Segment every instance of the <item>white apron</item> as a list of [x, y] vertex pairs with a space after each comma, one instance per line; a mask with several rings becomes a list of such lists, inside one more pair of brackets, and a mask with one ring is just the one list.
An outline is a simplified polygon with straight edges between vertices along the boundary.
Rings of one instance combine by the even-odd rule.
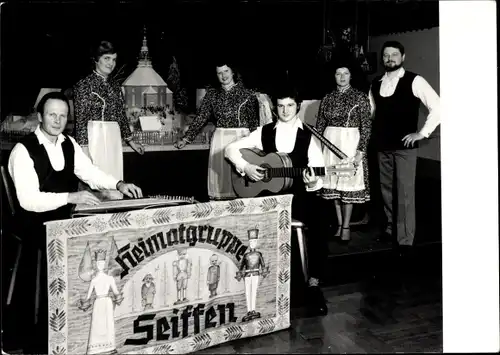
[[208, 194], [210, 199], [220, 200], [221, 199], [231, 199], [237, 197], [233, 189], [231, 176], [233, 167], [229, 161], [224, 156], [224, 148], [230, 143], [243, 137], [248, 136], [250, 132], [248, 128], [216, 128], [212, 138], [210, 150], [208, 169]]
[[[353, 158], [356, 154], [357, 147], [360, 139], [360, 133], [358, 127], [338, 127], [328, 126], [325, 130], [324, 137], [336, 146], [350, 158]], [[363, 161], [361, 161], [356, 171], [356, 174], [351, 177], [332, 175], [326, 177], [324, 181], [324, 189], [335, 189], [339, 191], [359, 191], [365, 189], [363, 167]], [[331, 166], [340, 163], [340, 159], [326, 147], [324, 147], [323, 152], [326, 166]]]
[[[118, 123], [113, 121], [88, 121], [88, 154], [93, 163], [103, 171], [111, 175], [118, 180], [123, 180], [123, 152], [121, 135]], [[120, 199], [124, 197], [119, 191], [113, 190], [102, 191], [102, 195], [107, 199]]]

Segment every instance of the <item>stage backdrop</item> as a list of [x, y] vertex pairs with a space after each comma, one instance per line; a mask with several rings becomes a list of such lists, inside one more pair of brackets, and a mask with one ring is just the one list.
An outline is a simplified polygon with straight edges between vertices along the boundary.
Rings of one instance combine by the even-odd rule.
[[270, 333], [290, 326], [289, 307], [290, 277], [291, 194], [281, 196], [208, 203], [94, 216], [47, 223], [47, 248], [49, 279], [49, 353], [54, 354], [149, 353], [188, 353], [237, 339]]

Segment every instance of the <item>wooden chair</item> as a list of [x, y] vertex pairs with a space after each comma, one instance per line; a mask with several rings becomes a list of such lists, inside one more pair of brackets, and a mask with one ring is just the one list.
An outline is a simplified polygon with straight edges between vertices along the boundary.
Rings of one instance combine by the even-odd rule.
[[[12, 181], [5, 167], [1, 165], [0, 169], [2, 178], [2, 184], [5, 190], [6, 195], [9, 206], [10, 215], [13, 219], [15, 216], [17, 206], [16, 202], [17, 198], [15, 194], [15, 189]], [[22, 250], [22, 241], [14, 232], [9, 234], [15, 239], [18, 244], [16, 255], [9, 286], [7, 300], [6, 304], [10, 305], [15, 284]]]
[[[20, 208], [12, 179], [3, 165], [0, 168], [3, 183], [7, 197], [12, 218], [14, 218], [17, 209]], [[22, 251], [23, 243], [22, 239], [14, 233], [10, 233], [19, 243], [17, 248], [15, 261], [10, 282], [6, 304], [10, 306], [15, 285], [16, 285], [16, 278]], [[38, 250], [37, 255], [36, 285], [35, 298], [35, 304], [34, 323], [36, 324], [38, 320], [38, 314], [40, 298], [41, 270], [42, 254], [42, 250]]]
[[304, 223], [296, 219], [292, 219], [291, 227], [292, 225], [292, 231], [295, 230], [297, 236], [301, 260], [301, 264], [304, 277], [307, 283], [309, 279], [308, 275], [307, 258], [307, 251], [305, 238], [304, 233], [305, 227]]

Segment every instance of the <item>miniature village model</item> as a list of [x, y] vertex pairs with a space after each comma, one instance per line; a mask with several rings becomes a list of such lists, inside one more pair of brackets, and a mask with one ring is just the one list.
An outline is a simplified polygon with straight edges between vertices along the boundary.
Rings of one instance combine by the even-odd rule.
[[[165, 81], [154, 69], [147, 44], [146, 32], [144, 29], [144, 35], [138, 61], [137, 68], [122, 82], [122, 90], [125, 100], [125, 110], [135, 140], [147, 145], [172, 146], [186, 132], [195, 116], [194, 114], [187, 114], [175, 107], [174, 94]], [[62, 91], [58, 88], [41, 88], [36, 102], [28, 116], [10, 115], [3, 121], [0, 129], [3, 143], [15, 144], [26, 135], [34, 131], [38, 124], [38, 120], [35, 109], [38, 100], [46, 93], [52, 91]], [[214, 124], [208, 123], [196, 138], [192, 145], [199, 145], [208, 146], [215, 128]], [[71, 111], [67, 126], [66, 133], [73, 134], [73, 106]], [[74, 105], [70, 96], [70, 106]]]
[[[160, 75], [154, 70], [147, 44], [146, 31], [144, 37], [137, 67], [134, 71], [122, 84], [126, 105], [126, 111], [134, 136], [143, 143], [153, 145], [173, 145], [184, 134], [193, 118], [193, 115], [186, 115], [175, 108], [173, 93]], [[214, 127], [209, 124], [198, 136], [194, 143], [203, 144], [209, 144]]]

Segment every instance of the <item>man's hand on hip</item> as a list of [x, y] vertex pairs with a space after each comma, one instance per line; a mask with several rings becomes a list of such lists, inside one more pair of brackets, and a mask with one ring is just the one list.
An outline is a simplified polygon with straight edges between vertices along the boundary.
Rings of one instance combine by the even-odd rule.
[[404, 146], [406, 147], [410, 147], [411, 145], [413, 148], [414, 143], [424, 138], [424, 136], [420, 133], [412, 133], [407, 135], [401, 140], [404, 142]]

